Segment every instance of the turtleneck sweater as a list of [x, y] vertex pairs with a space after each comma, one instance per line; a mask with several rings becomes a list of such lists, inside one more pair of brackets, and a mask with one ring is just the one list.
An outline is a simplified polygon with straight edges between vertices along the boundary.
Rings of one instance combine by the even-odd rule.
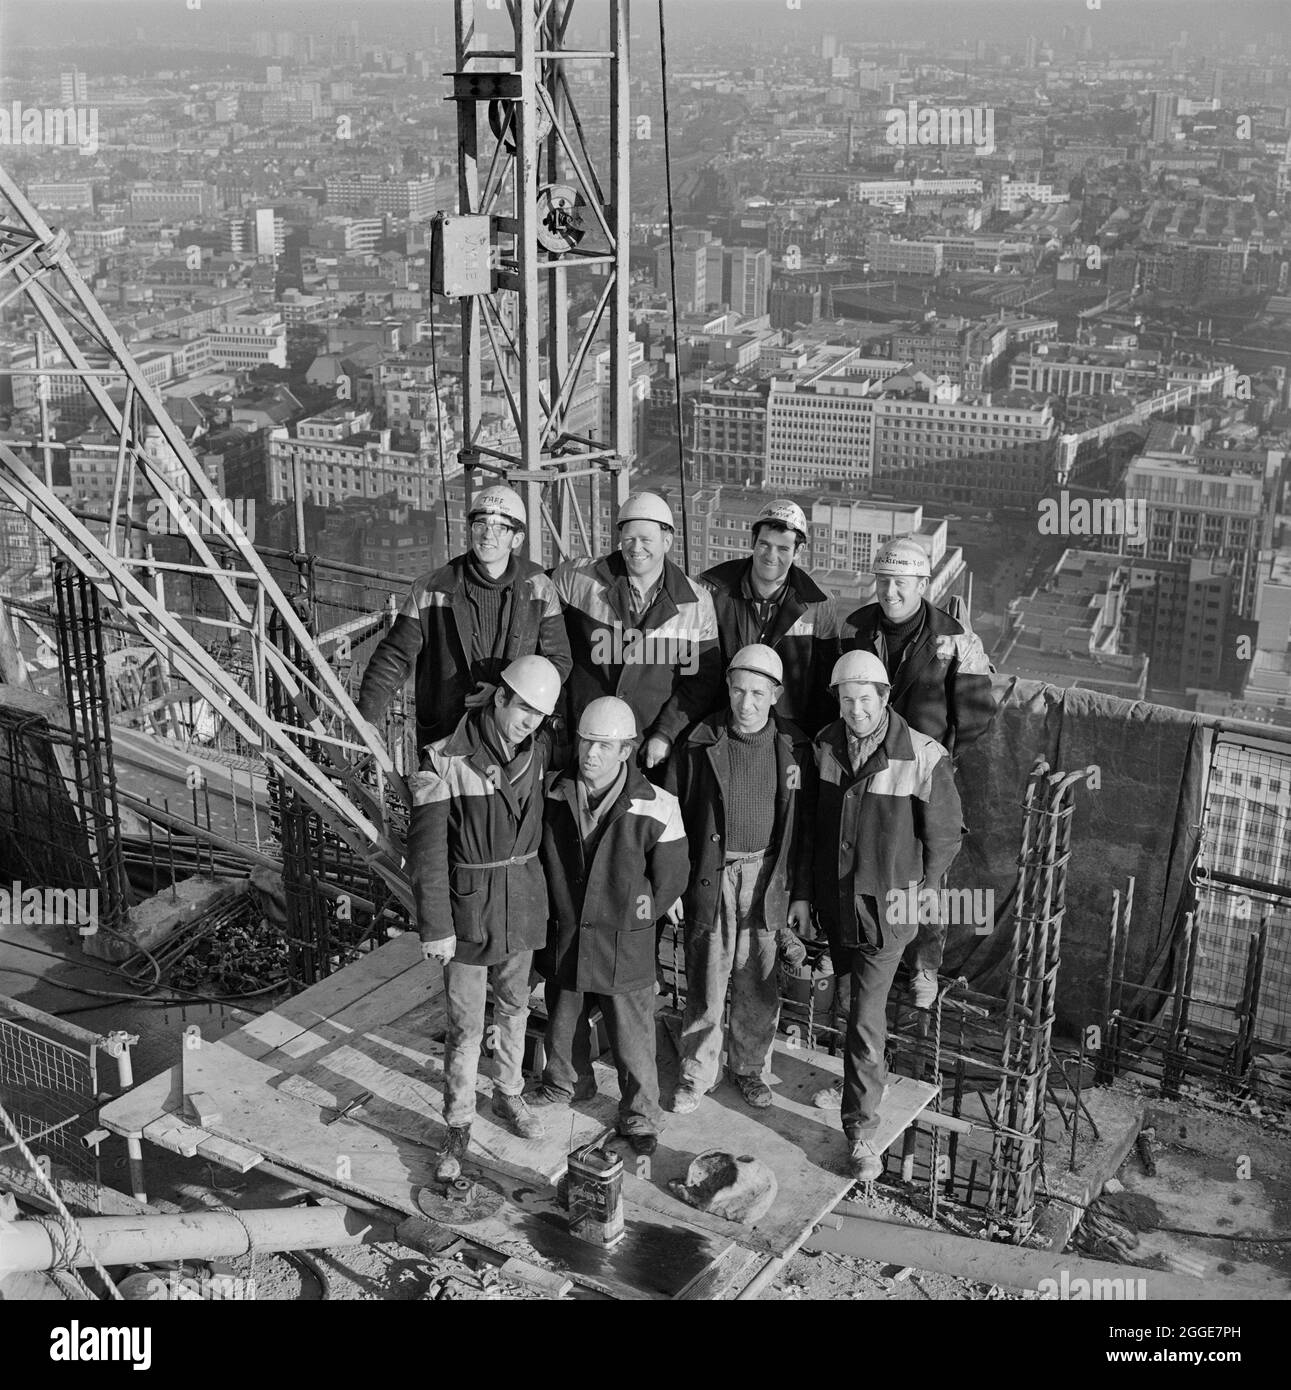
[[913, 616], [901, 623], [891, 623], [885, 615], [879, 617], [879, 627], [884, 639], [887, 654], [885, 664], [890, 677], [894, 680], [907, 647], [916, 639], [923, 625], [924, 619], [924, 610], [922, 602]]
[[472, 615], [473, 625], [472, 650], [469, 657], [473, 666], [501, 655], [501, 647], [505, 640], [506, 625], [504, 615], [510, 600], [517, 569], [513, 555], [509, 560], [506, 568], [497, 579], [487, 576], [473, 552], [468, 555], [465, 567], [466, 592]]
[[776, 756], [774, 743], [775, 723], [769, 719], [762, 730], [753, 734], [742, 733], [729, 723], [730, 786], [725, 806], [725, 852], [747, 854], [764, 852], [771, 846], [775, 825]]

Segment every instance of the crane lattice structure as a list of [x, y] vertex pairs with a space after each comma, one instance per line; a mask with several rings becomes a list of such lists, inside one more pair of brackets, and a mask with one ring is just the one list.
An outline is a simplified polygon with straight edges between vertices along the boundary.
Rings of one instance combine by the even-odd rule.
[[[341, 680], [309, 630], [308, 615], [278, 584], [216, 488], [82, 278], [70, 256], [68, 235], [50, 228], [4, 170], [0, 170], [0, 195], [9, 204], [0, 223], [0, 306], [21, 297], [39, 319], [65, 365], [56, 370], [78, 377], [117, 443], [109, 518], [102, 536], [76, 514], [54, 489], [47, 461], [43, 474], [10, 445], [0, 440], [0, 494], [37, 527], [56, 553], [72, 564], [180, 677], [188, 682], [251, 747], [386, 881], [402, 903], [412, 906], [401, 848], [388, 832], [381, 810], [386, 787], [407, 799], [407, 789], [386, 747], [360, 717]], [[158, 561], [140, 551], [135, 503], [150, 490], [170, 515], [192, 519], [187, 535], [193, 563]], [[207, 580], [218, 588], [224, 615], [175, 614], [165, 605], [164, 577], [186, 573]], [[202, 624], [241, 644], [250, 657], [250, 679], [237, 680], [190, 627]], [[374, 760], [379, 795], [375, 800], [353, 773], [354, 760], [365, 753]], [[289, 718], [271, 708], [271, 678], [290, 704]], [[165, 449], [145, 448], [145, 438], [159, 433]], [[124, 382], [124, 399], [119, 405], [110, 388]], [[232, 565], [221, 564], [215, 549], [231, 556]]]
[[[576, 535], [585, 554], [599, 552], [600, 480], [608, 473], [613, 481], [615, 511], [625, 498], [633, 443], [629, 382], [629, 169], [628, 0], [608, 0], [608, 48], [583, 49], [566, 44], [576, 0], [508, 0], [505, 13], [474, 0], [456, 0], [454, 99], [457, 105], [459, 208], [489, 238], [490, 266], [486, 289], [462, 295], [464, 447], [459, 454], [470, 487], [479, 475], [502, 478], [524, 489], [531, 557], [542, 561], [544, 526], [557, 556], [569, 555]], [[608, 439], [600, 441], [565, 428], [578, 387], [595, 364], [591, 354], [608, 320], [609, 360]], [[608, 153], [595, 151], [576, 104], [566, 66], [571, 62], [606, 64], [609, 102]], [[496, 375], [503, 386], [516, 443], [511, 450], [483, 443], [482, 391], [486, 375]], [[571, 273], [600, 277], [604, 281], [584, 327], [571, 335], [568, 288]], [[478, 13], [487, 13], [489, 24], [510, 17], [512, 47], [486, 49], [476, 42]], [[439, 272], [450, 285], [456, 279], [452, 243], [444, 238]], [[492, 136], [492, 149], [480, 143], [485, 124]], [[589, 480], [586, 494], [575, 485], [580, 477]], [[545, 329], [541, 310], [544, 288], [547, 305]], [[545, 330], [545, 378], [540, 349]]]

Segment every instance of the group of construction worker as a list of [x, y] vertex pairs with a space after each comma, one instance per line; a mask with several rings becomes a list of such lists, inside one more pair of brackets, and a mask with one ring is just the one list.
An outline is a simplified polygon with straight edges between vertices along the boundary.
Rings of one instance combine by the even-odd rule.
[[[691, 578], [670, 558], [677, 532], [669, 503], [649, 491], [630, 495], [617, 514], [617, 549], [601, 558], [560, 562], [550, 574], [521, 554], [528, 519], [514, 490], [493, 484], [469, 504], [470, 550], [416, 582], [365, 670], [357, 707], [367, 722], [380, 720], [393, 694], [414, 677], [419, 766], [406, 848], [424, 957], [443, 964], [447, 1015], [444, 1117], [447, 1129], [435, 1175], [455, 1179], [469, 1147], [488, 986], [492, 988], [493, 1113], [525, 1140], [543, 1137], [545, 1111], [596, 1095], [592, 1030], [598, 1014], [619, 1079], [618, 1131], [636, 1154], [653, 1154], [664, 1117], [656, 1059], [657, 936], [664, 921], [682, 924], [686, 991], [680, 1074], [668, 1108], [689, 1114], [725, 1076], [749, 1108], [772, 1105], [770, 1060], [779, 1020], [779, 960], [802, 958], [804, 941], [827, 940], [845, 1029], [843, 1083], [815, 1095], [818, 1107], [840, 1110], [853, 1176], [872, 1181], [883, 1165], [875, 1139], [885, 1078], [886, 1002], [901, 959], [911, 946], [910, 991], [916, 1008], [935, 1002], [945, 925], [888, 906], [941, 883], [964, 833], [951, 755], [980, 735], [994, 715], [990, 667], [978, 638], [929, 600], [929, 554], [910, 537], [886, 542], [873, 559], [878, 601], [853, 609], [824, 592], [798, 563], [810, 536], [806, 516], [792, 500], [770, 501], [753, 522], [750, 554]], [[522, 1074], [533, 971], [545, 986], [545, 1067], [528, 1091]]]

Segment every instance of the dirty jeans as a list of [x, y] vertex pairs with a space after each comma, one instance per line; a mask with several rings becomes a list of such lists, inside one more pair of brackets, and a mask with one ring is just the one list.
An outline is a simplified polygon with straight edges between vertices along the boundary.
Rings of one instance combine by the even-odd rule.
[[589, 1015], [598, 1005], [605, 1021], [612, 1056], [617, 1070], [621, 1096], [618, 1113], [619, 1133], [657, 1134], [662, 1119], [656, 1058], [655, 997], [653, 984], [629, 992], [611, 995], [588, 993], [562, 988], [548, 981], [545, 992], [548, 1021], [545, 1041], [547, 1060], [542, 1082], [554, 1091], [571, 1098], [578, 1080], [593, 1077]]
[[681, 1081], [703, 1093], [716, 1084], [722, 1040], [722, 1014], [729, 981], [731, 1005], [727, 1043], [729, 1071], [740, 1076], [761, 1077], [774, 1041], [779, 1013], [776, 933], [766, 921], [763, 906], [767, 882], [774, 865], [774, 856], [728, 863], [723, 867], [718, 920], [711, 931], [688, 928], [685, 940], [687, 999], [681, 1038]]
[[444, 1123], [453, 1127], [470, 1126], [476, 1114], [476, 1081], [485, 1019], [486, 987], [491, 978], [493, 988], [495, 1091], [514, 1096], [523, 1092], [522, 1070], [533, 952], [517, 953], [492, 966], [463, 964], [451, 959], [444, 968], [445, 996], [448, 1023], [445, 1058]]
[[878, 1113], [886, 1077], [887, 999], [901, 956], [916, 935], [917, 925], [895, 927], [886, 921], [875, 898], [862, 896], [855, 904], [858, 917], [870, 919], [859, 924], [861, 940], [869, 938], [881, 944], [846, 948], [831, 941], [831, 955], [835, 962], [846, 960], [851, 982], [851, 1005], [845, 1040], [843, 1089], [841, 1115], [842, 1126], [849, 1141], [874, 1138], [878, 1125]]

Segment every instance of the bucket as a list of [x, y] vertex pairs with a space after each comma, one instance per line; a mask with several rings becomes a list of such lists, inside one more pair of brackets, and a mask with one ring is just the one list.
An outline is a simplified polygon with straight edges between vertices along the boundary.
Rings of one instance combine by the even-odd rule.
[[813, 965], [810, 957], [800, 966], [781, 965], [782, 992], [786, 1000], [800, 1007], [805, 1013], [810, 1005], [818, 1016], [828, 1013], [835, 998], [836, 981], [828, 951], [823, 951]]

